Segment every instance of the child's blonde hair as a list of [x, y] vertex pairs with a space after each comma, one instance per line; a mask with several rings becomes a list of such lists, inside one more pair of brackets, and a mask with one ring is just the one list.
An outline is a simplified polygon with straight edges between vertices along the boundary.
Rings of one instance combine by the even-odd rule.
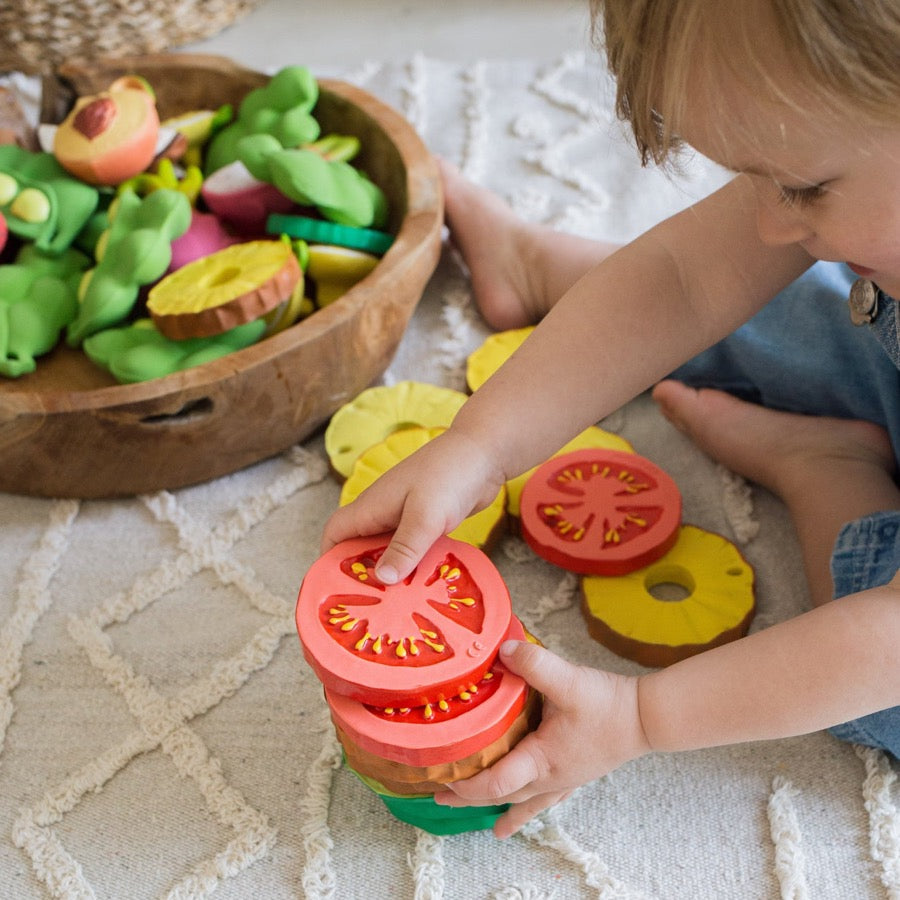
[[[793, 73], [810, 96], [825, 98], [834, 114], [843, 115], [855, 110], [886, 121], [900, 121], [900, 0], [589, 0], [595, 39], [604, 52], [617, 83], [616, 112], [632, 126], [642, 161], [664, 162], [680, 144], [678, 125], [691, 95], [691, 86], [701, 69], [713, 77], [736, 76], [761, 98], [792, 102], [772, 74], [772, 61], [780, 55], [784, 70]], [[765, 46], [765, 35], [780, 35], [781, 47]]]

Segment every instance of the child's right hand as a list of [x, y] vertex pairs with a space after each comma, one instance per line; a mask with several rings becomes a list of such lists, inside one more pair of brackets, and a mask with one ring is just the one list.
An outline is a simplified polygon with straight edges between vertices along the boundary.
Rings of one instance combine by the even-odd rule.
[[452, 427], [380, 477], [353, 502], [337, 510], [326, 523], [321, 548], [323, 553], [345, 539], [394, 531], [393, 538], [378, 562], [375, 575], [385, 584], [397, 583], [412, 571], [432, 544], [443, 535], [453, 530], [465, 517], [490, 504], [506, 481], [489, 452], [464, 432]]

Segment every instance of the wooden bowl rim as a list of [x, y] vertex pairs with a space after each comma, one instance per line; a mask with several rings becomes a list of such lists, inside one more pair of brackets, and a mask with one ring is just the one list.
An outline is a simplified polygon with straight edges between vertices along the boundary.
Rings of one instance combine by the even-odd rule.
[[[162, 377], [142, 382], [76, 390], [46, 388], [0, 391], [0, 410], [6, 404], [18, 415], [47, 412], [50, 398], [54, 411], [92, 410], [124, 406], [176, 395], [195, 394], [236, 374], [269, 362], [286, 352], [314, 340], [358, 315], [362, 306], [371, 301], [373, 279], [388, 282], [405, 267], [408, 255], [424, 244], [429, 234], [442, 220], [442, 202], [438, 191], [433, 203], [415, 208], [407, 207], [392, 245], [369, 276], [331, 304], [283, 331], [218, 359]], [[358, 86], [333, 78], [317, 78], [321, 93], [335, 95], [351, 103], [373, 120], [392, 142], [404, 163], [408, 202], [414, 197], [416, 182], [431, 177], [440, 182], [436, 162], [407, 120], [395, 109]], [[136, 66], [168, 61], [184, 65], [199, 65], [215, 70], [223, 66], [230, 72], [266, 75], [220, 56], [176, 53], [111, 58], [97, 61]], [[68, 67], [61, 66], [58, 73], [64, 77]]]

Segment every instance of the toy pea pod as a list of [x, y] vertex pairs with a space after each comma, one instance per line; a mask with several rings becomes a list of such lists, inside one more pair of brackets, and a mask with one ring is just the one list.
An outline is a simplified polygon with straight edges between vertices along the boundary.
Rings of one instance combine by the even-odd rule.
[[320, 126], [311, 113], [318, 99], [318, 83], [307, 68], [300, 66], [289, 66], [276, 73], [267, 84], [248, 93], [240, 104], [236, 120], [217, 133], [208, 144], [206, 156], [206, 175], [238, 159], [237, 143], [248, 135], [264, 134], [274, 138], [281, 147], [293, 147], [313, 141], [319, 136]]
[[44, 254], [30, 243], [21, 249], [14, 263], [0, 266], [0, 374], [13, 379], [36, 369], [35, 358], [51, 350], [57, 343], [61, 332], [77, 313], [76, 290], [81, 274], [90, 264], [89, 257], [72, 248], [56, 256]]
[[215, 336], [174, 341], [163, 336], [149, 319], [140, 319], [130, 325], [101, 331], [87, 338], [82, 345], [86, 355], [96, 364], [108, 370], [121, 383], [134, 383], [160, 377], [214, 360], [256, 342], [266, 331], [266, 322], [261, 319], [250, 322]]
[[38, 249], [51, 254], [63, 253], [71, 244], [94, 212], [99, 200], [97, 189], [80, 181], [65, 171], [51, 154], [30, 152], [13, 144], [0, 145], [0, 210], [6, 218], [9, 231], [21, 238], [34, 242]]
[[273, 184], [283, 194], [298, 204], [316, 207], [323, 216], [339, 224], [357, 227], [381, 227], [387, 219], [387, 201], [380, 188], [338, 154], [331, 156], [323, 155], [313, 146], [286, 150], [270, 135], [251, 135], [238, 141], [237, 148], [240, 159], [255, 178]]
[[110, 211], [110, 227], [98, 242], [97, 251], [98, 264], [84, 276], [79, 293], [80, 306], [76, 317], [67, 330], [67, 340], [71, 347], [78, 346], [87, 336], [107, 327], [121, 323], [132, 311], [141, 286], [154, 282], [166, 272], [171, 260], [171, 242], [187, 231], [191, 223], [191, 206], [186, 196], [178, 191], [159, 189], [141, 199], [131, 190], [123, 191]]

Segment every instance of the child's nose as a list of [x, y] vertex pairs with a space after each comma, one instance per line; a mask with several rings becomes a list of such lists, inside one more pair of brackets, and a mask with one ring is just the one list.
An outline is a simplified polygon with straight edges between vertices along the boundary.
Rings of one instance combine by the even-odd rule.
[[757, 227], [760, 238], [765, 245], [776, 246], [796, 243], [813, 235], [813, 230], [798, 211], [786, 206], [776, 199], [765, 198], [758, 195], [757, 222]]

